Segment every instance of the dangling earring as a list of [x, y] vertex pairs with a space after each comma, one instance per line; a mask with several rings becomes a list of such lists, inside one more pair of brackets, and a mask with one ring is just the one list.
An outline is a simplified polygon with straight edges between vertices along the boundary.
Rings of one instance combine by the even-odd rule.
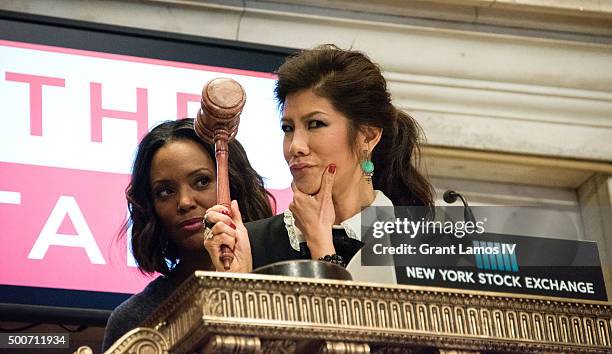
[[374, 165], [370, 158], [370, 152], [366, 149], [367, 150], [363, 150], [363, 158], [360, 164], [363, 176], [370, 185], [372, 182], [372, 178], [374, 169]]

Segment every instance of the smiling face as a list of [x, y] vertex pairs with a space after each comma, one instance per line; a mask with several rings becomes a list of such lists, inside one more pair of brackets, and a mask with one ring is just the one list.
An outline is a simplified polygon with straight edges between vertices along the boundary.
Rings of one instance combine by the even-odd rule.
[[188, 253], [204, 252], [202, 227], [203, 217], [207, 209], [216, 204], [216, 175], [213, 161], [206, 151], [200, 144], [188, 139], [172, 140], [159, 149], [153, 157], [150, 175], [151, 194], [154, 202], [155, 213], [161, 222], [167, 237], [175, 243], [179, 251], [179, 255], [183, 256]]
[[322, 175], [330, 164], [336, 164], [336, 174], [333, 192], [334, 194], [357, 187], [361, 178], [361, 172], [359, 168], [358, 158], [352, 149], [348, 139], [349, 125], [349, 120], [334, 108], [330, 101], [315, 94], [311, 89], [299, 91], [288, 95], [284, 103], [283, 116], [281, 123], [284, 134], [283, 148], [284, 156], [290, 168], [296, 187], [305, 194], [316, 194], [320, 188]]

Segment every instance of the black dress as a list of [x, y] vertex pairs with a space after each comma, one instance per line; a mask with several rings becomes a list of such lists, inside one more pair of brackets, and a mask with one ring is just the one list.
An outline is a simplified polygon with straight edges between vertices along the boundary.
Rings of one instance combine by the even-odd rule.
[[[312, 259], [305, 242], [300, 244], [300, 251], [295, 250], [291, 246], [287, 230], [285, 226], [284, 217], [283, 213], [269, 218], [247, 223], [245, 225], [248, 231], [253, 261], [253, 269], [273, 263], [282, 261], [298, 259]], [[333, 241], [336, 253], [342, 256], [347, 264], [364, 243], [348, 237], [343, 229], [332, 229]]]

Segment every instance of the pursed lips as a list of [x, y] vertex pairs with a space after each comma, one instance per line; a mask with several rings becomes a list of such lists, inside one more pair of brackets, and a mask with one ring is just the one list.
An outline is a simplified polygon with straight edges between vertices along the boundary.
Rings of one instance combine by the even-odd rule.
[[289, 166], [291, 171], [302, 171], [308, 168], [314, 167], [315, 165], [308, 163], [301, 162], [299, 163], [291, 163]]
[[191, 218], [183, 221], [177, 224], [177, 228], [192, 231], [196, 231], [202, 228], [203, 218], [204, 217], [194, 217], [196, 218]]

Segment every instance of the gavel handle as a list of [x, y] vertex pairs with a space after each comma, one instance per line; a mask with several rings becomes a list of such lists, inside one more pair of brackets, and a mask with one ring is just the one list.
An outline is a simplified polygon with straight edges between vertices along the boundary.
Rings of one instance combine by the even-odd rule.
[[[229, 217], [232, 217], [230, 202], [230, 192], [228, 174], [228, 136], [222, 132], [215, 132], [215, 154], [217, 165], [217, 202], [221, 205], [225, 206], [230, 213]], [[226, 245], [221, 245], [221, 254], [219, 258], [223, 265], [226, 271], [230, 270], [230, 266], [234, 258], [234, 252]]]
[[[219, 257], [219, 258], [222, 263], [224, 267], [225, 272], [226, 271], [230, 270], [230, 266], [234, 259], [234, 254], [232, 250], [226, 245], [222, 245], [221, 248], [221, 253]], [[230, 217], [232, 217], [230, 206], [231, 205], [224, 204], [220, 204], [225, 206], [229, 211], [230, 209]]]
[[219, 258], [223, 264], [224, 268], [225, 272], [226, 271], [230, 270], [230, 266], [233, 261], [234, 257], [234, 254], [232, 250], [226, 245], [222, 245], [221, 248], [221, 254]]

